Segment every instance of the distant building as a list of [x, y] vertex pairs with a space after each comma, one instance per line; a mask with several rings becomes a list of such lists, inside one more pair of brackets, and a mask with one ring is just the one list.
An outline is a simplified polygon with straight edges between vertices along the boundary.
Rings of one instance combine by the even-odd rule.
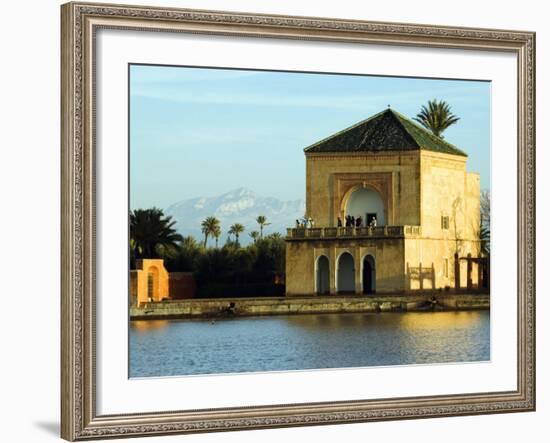
[[136, 261], [136, 269], [130, 271], [130, 304], [133, 306], [140, 306], [146, 303], [174, 299], [194, 298], [196, 291], [196, 283], [193, 274], [189, 272], [179, 272], [169, 273], [164, 266], [164, 260], [160, 259], [141, 259]]
[[[350, 293], [399, 292], [410, 290], [465, 287], [474, 288], [481, 285], [480, 244], [480, 191], [479, 174], [466, 171], [467, 154], [431, 133], [392, 109], [388, 109], [306, 148], [306, 216], [315, 222], [312, 228], [288, 228], [286, 255], [286, 291], [288, 296], [299, 295]], [[346, 226], [346, 216], [355, 218], [355, 226]], [[357, 227], [358, 217], [362, 223]]]

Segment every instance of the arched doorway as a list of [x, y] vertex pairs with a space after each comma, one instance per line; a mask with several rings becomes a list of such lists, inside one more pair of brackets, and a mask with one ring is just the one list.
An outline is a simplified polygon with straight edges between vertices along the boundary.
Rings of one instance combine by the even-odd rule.
[[355, 272], [354, 261], [353, 257], [350, 253], [346, 252], [339, 256], [337, 267], [337, 289], [338, 293], [355, 293]]
[[363, 187], [355, 190], [351, 195], [346, 203], [345, 214], [356, 218], [361, 217], [363, 226], [367, 226], [374, 216], [376, 219], [376, 226], [383, 226], [386, 224], [384, 203], [380, 194], [376, 191], [367, 187]]
[[322, 255], [317, 260], [316, 286], [316, 294], [328, 294], [330, 291], [330, 286], [329, 261], [326, 256]]
[[375, 263], [374, 258], [370, 255], [364, 256], [363, 263], [362, 277], [363, 285], [363, 293], [367, 294], [376, 293], [376, 282]]
[[158, 301], [160, 297], [159, 296], [159, 273], [158, 269], [154, 266], [149, 266], [147, 273], [147, 299], [150, 301]]

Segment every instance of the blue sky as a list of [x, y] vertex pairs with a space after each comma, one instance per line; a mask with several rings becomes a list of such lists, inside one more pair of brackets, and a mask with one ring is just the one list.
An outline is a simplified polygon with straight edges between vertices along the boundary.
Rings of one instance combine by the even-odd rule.
[[468, 171], [480, 172], [482, 189], [489, 189], [490, 179], [490, 82], [470, 81], [257, 71], [132, 65], [130, 69], [130, 208], [165, 207], [180, 200], [201, 196], [215, 196], [240, 187], [250, 188], [258, 194], [288, 200], [303, 199], [305, 191], [305, 160], [303, 148], [390, 106], [411, 119], [428, 100], [436, 98], [447, 101], [461, 121], [444, 132], [446, 140], [469, 154]]

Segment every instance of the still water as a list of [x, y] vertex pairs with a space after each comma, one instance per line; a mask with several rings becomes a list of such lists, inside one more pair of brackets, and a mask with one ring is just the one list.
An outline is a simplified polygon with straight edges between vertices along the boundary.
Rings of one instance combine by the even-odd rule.
[[486, 361], [490, 359], [490, 311], [467, 312], [426, 312], [359, 314], [331, 314], [233, 318], [212, 320], [185, 320], [133, 321], [130, 325], [130, 377], [138, 377], [290, 370], [456, 362]]

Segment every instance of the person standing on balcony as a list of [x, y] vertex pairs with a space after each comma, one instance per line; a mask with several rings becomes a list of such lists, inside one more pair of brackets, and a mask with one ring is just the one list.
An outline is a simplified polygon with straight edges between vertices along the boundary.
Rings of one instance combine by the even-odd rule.
[[342, 227], [342, 221], [340, 217], [338, 217], [337, 222], [337, 227]]

